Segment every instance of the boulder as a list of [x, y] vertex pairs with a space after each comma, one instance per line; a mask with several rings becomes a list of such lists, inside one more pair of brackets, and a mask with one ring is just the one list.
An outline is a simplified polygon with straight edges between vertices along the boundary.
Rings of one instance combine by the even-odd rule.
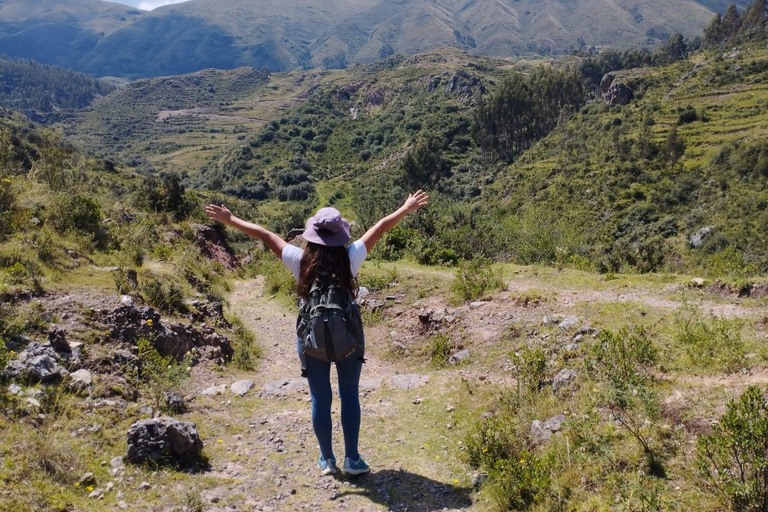
[[56, 352], [71, 352], [70, 346], [66, 339], [65, 331], [59, 325], [51, 324], [48, 329], [47, 333], [48, 337], [48, 342]]
[[92, 374], [88, 370], [84, 369], [80, 369], [70, 374], [70, 378], [69, 387], [76, 390], [80, 389], [84, 389], [88, 387], [92, 384], [93, 380]]
[[141, 420], [133, 424], [128, 430], [127, 453], [125, 459], [128, 462], [138, 463], [146, 460], [157, 461], [164, 458], [169, 458], [178, 460], [199, 454], [205, 446], [200, 438], [195, 423], [181, 421], [168, 417], [161, 417]]
[[470, 354], [469, 350], [465, 349], [458, 352], [457, 352], [450, 357], [449, 362], [451, 364], [456, 364], [468, 358], [469, 358]]
[[561, 369], [556, 375], [553, 380], [552, 387], [553, 391], [558, 391], [558, 390], [569, 386], [576, 378], [579, 374], [575, 370], [569, 369]]
[[164, 395], [166, 407], [171, 411], [175, 413], [183, 413], [186, 409], [186, 405], [183, 396], [179, 393], [166, 391]]
[[612, 106], [621, 105], [625, 105], [629, 103], [633, 97], [633, 93], [630, 87], [626, 84], [617, 79], [615, 75], [608, 73], [603, 76], [599, 88], [600, 96], [604, 102]]
[[689, 246], [694, 249], [700, 247], [703, 243], [704, 239], [714, 230], [715, 226], [705, 226], [690, 236], [689, 241]]
[[230, 387], [230, 389], [233, 394], [240, 396], [244, 395], [249, 391], [254, 388], [255, 384], [252, 380], [243, 380], [233, 383]]

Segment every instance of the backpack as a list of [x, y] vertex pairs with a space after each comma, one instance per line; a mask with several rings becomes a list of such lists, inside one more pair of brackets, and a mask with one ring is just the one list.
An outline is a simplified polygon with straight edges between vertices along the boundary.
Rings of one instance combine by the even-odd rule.
[[343, 360], [352, 355], [359, 350], [359, 358], [363, 360], [364, 340], [362, 322], [359, 306], [351, 299], [346, 292], [335, 286], [316, 281], [312, 286], [308, 299], [301, 305], [297, 322], [297, 335], [300, 341], [302, 350], [301, 356], [308, 356], [325, 361], [333, 362]]

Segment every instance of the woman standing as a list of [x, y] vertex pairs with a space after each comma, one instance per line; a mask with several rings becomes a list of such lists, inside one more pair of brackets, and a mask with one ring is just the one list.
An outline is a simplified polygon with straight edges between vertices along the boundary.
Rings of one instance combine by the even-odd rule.
[[[354, 299], [357, 292], [356, 275], [362, 263], [382, 234], [396, 226], [408, 214], [427, 204], [428, 196], [420, 190], [409, 196], [399, 209], [380, 220], [357, 241], [345, 246], [350, 239], [349, 224], [335, 208], [322, 208], [307, 221], [303, 237], [308, 243], [304, 250], [289, 244], [277, 235], [261, 226], [238, 219], [224, 206], [210, 205], [204, 210], [211, 219], [233, 227], [252, 237], [259, 239], [289, 268], [297, 281], [297, 290], [300, 300], [306, 301], [314, 283], [322, 276], [330, 276], [335, 286]], [[364, 347], [358, 347], [358, 353], [335, 362], [338, 378], [345, 455], [342, 472], [354, 475], [370, 472], [370, 468], [358, 452], [358, 441], [361, 418], [359, 398], [359, 381], [362, 367]], [[332, 426], [331, 413], [332, 393], [330, 381], [330, 362], [303, 356], [300, 339], [297, 344], [300, 358], [306, 363], [306, 374], [311, 395], [313, 428], [320, 447], [319, 467], [324, 475], [335, 474], [337, 467], [332, 445]]]

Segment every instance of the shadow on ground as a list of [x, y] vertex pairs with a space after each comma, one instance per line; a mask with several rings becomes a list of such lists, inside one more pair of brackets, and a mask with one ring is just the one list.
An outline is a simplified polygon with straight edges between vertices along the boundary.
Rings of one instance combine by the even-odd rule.
[[391, 470], [387, 469], [360, 476], [348, 478], [350, 483], [356, 487], [340, 492], [337, 499], [350, 495], [361, 495], [366, 496], [373, 502], [387, 506], [390, 511], [403, 511], [407, 510], [423, 512], [429, 512], [447, 509], [461, 509], [470, 507], [473, 503], [471, 496], [474, 488], [466, 488], [447, 484], [403, 470]]

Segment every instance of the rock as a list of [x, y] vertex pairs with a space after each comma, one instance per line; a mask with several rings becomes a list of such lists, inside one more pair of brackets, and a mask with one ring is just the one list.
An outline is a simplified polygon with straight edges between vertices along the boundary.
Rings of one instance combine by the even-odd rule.
[[200, 395], [207, 396], [211, 396], [220, 395], [226, 392], [227, 386], [228, 385], [222, 384], [223, 385], [209, 387], [204, 390], [200, 392]]
[[568, 330], [572, 328], [578, 324], [579, 323], [579, 319], [577, 317], [573, 316], [569, 316], [566, 318], [558, 325], [559, 329], [564, 330]]
[[603, 76], [599, 88], [599, 92], [601, 97], [604, 102], [612, 106], [621, 105], [625, 105], [629, 103], [633, 97], [633, 93], [630, 87], [616, 78], [615, 75], [609, 73]]
[[557, 324], [561, 322], [563, 317], [559, 315], [554, 315], [556, 316], [546, 316], [542, 319], [542, 323], [545, 325], [550, 325]]
[[152, 486], [148, 482], [144, 481], [139, 485], [139, 489], [142, 490], [149, 490]]
[[70, 346], [66, 339], [65, 331], [57, 325], [51, 324], [48, 328], [47, 334], [48, 336], [48, 342], [56, 352], [71, 352]]
[[93, 380], [92, 374], [88, 370], [84, 369], [81, 369], [73, 372], [69, 375], [70, 379], [69, 383], [69, 387], [76, 390], [80, 389], [84, 389], [88, 387], [92, 384]]
[[255, 384], [252, 380], [241, 380], [234, 383], [230, 386], [231, 392], [239, 396], [243, 396], [249, 391], [254, 388]]
[[144, 405], [139, 408], [139, 414], [145, 416], [150, 416], [154, 415], [154, 409], [149, 405]]
[[383, 378], [373, 378], [369, 379], [364, 379], [360, 380], [359, 387], [360, 391], [372, 391], [376, 390], [380, 388], [383, 381]]
[[393, 341], [391, 344], [391, 349], [393, 353], [403, 355], [403, 354], [407, 354], [410, 352], [407, 346], [402, 343], [397, 341]]
[[700, 247], [703, 243], [704, 239], [715, 229], [715, 226], [709, 225], [711, 226], [706, 226], [700, 229], [689, 238], [689, 244], [691, 248], [696, 248]]
[[416, 397], [412, 402], [413, 404], [418, 405], [424, 402], [424, 398], [420, 397]]
[[16, 384], [11, 384], [7, 389], [8, 393], [15, 396], [20, 394], [23, 392], [23, 388], [20, 386]]
[[88, 498], [91, 499], [103, 499], [104, 495], [103, 490], [99, 489], [95, 489], [89, 494]]
[[189, 225], [195, 232], [197, 245], [200, 249], [203, 255], [222, 264], [229, 271], [237, 269], [237, 260], [234, 252], [223, 237], [219, 233], [216, 229], [206, 225], [196, 224]]
[[533, 420], [531, 427], [531, 435], [538, 443], [542, 443], [547, 441], [552, 437], [552, 432], [547, 428], [545, 423], [539, 420]]
[[76, 482], [80, 486], [84, 486], [93, 485], [96, 483], [95, 476], [93, 472], [86, 472], [86, 473], [82, 475], [80, 479]]
[[698, 288], [703, 288], [705, 285], [705, 280], [702, 278], [692, 278], [690, 284], [691, 282], [691, 286]]
[[485, 301], [476, 301], [469, 304], [470, 309], [478, 309], [487, 304], [489, 302]]
[[553, 417], [546, 421], [545, 427], [552, 432], [557, 432], [561, 430], [562, 426], [566, 419], [565, 415], [560, 414]]
[[124, 458], [119, 456], [115, 457], [110, 460], [110, 466], [113, 468], [119, 468], [123, 466], [124, 464]]
[[174, 392], [165, 392], [164, 395], [166, 405], [169, 410], [175, 413], [183, 413], [186, 409], [186, 405], [183, 397], [180, 393]]
[[308, 389], [306, 379], [300, 378], [294, 378], [292, 379], [282, 379], [266, 383], [262, 389], [261, 395], [266, 398], [274, 398], [306, 391]]
[[569, 369], [561, 369], [553, 379], [552, 388], [554, 392], [562, 388], [569, 386], [576, 378], [579, 374], [575, 370]]
[[38, 409], [41, 407], [41, 403], [36, 399], [31, 397], [27, 397], [29, 398], [26, 398], [25, 403], [30, 407], [32, 407]]
[[475, 487], [478, 487], [489, 480], [489, 474], [486, 472], [480, 472], [478, 473], [473, 474], [472, 478], [472, 482]]
[[403, 375], [396, 375], [392, 377], [392, 383], [395, 388], [400, 389], [412, 389], [420, 387], [426, 384], [429, 380], [429, 375], [415, 374], [407, 374]]
[[170, 457], [174, 459], [178, 459], [196, 455], [202, 451], [204, 445], [198, 434], [195, 423], [181, 421], [168, 417], [150, 419], [141, 420], [130, 426], [128, 434], [126, 461], [136, 463], [148, 460], [157, 461], [164, 457]]
[[468, 358], [469, 358], [470, 354], [469, 350], [465, 349], [458, 352], [457, 352], [450, 357], [449, 362], [451, 364], [456, 364]]

